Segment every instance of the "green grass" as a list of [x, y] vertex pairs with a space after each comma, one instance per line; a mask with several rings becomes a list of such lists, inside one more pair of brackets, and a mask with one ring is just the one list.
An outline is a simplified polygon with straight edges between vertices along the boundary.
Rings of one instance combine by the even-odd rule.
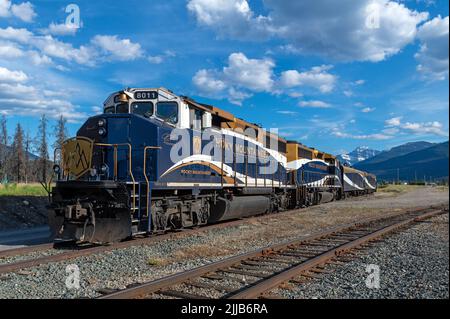
[[162, 266], [166, 264], [167, 262], [164, 260], [160, 258], [150, 258], [147, 260], [147, 264], [150, 266]]
[[388, 184], [388, 185], [379, 186], [378, 189], [379, 192], [394, 193], [402, 193], [407, 192], [420, 187], [424, 187], [425, 186], [415, 185], [405, 185], [401, 184], [397, 185]]
[[47, 196], [47, 193], [43, 187], [39, 184], [22, 184], [11, 183], [7, 184], [0, 184], [0, 196]]

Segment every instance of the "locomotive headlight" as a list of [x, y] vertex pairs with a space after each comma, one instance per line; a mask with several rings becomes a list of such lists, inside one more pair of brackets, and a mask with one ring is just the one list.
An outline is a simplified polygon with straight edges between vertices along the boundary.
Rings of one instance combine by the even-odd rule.
[[102, 164], [100, 167], [100, 172], [103, 174], [107, 174], [109, 169], [107, 165], [106, 164]]
[[106, 125], [106, 119], [99, 119], [98, 122], [98, 127], [105, 127]]
[[105, 136], [107, 132], [105, 128], [101, 127], [98, 129], [98, 134], [101, 136]]

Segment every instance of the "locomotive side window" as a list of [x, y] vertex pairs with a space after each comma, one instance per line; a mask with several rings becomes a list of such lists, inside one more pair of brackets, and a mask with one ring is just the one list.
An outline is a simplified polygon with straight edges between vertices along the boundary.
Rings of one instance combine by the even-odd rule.
[[143, 116], [148, 118], [149, 117], [153, 114], [153, 110], [154, 106], [152, 102], [133, 102], [131, 105], [132, 113]]
[[129, 113], [129, 107], [127, 103], [121, 103], [116, 106], [116, 113]]
[[176, 124], [178, 121], [178, 103], [174, 102], [158, 102], [156, 106], [156, 115], [161, 119], [167, 122], [172, 124]]

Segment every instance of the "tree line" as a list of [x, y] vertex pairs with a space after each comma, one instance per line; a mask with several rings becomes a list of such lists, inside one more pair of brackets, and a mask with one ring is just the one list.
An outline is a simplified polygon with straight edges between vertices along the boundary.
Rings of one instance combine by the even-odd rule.
[[59, 148], [67, 137], [66, 119], [62, 116], [58, 118], [56, 125], [49, 129], [48, 120], [45, 114], [41, 116], [36, 136], [31, 137], [28, 128], [25, 133], [23, 126], [19, 123], [17, 124], [13, 136], [8, 136], [7, 123], [7, 117], [3, 115], [0, 121], [0, 183], [5, 183], [9, 182], [18, 183], [43, 182], [48, 181], [52, 173], [53, 151], [50, 155], [49, 138], [52, 134], [55, 138], [55, 143], [51, 145], [53, 149]]

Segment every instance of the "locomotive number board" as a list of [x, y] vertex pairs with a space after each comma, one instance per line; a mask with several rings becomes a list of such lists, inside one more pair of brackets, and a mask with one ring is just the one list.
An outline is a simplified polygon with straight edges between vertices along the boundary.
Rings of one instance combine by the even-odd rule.
[[158, 95], [158, 92], [156, 91], [138, 91], [134, 93], [134, 97], [136, 100], [151, 99], [157, 99]]

